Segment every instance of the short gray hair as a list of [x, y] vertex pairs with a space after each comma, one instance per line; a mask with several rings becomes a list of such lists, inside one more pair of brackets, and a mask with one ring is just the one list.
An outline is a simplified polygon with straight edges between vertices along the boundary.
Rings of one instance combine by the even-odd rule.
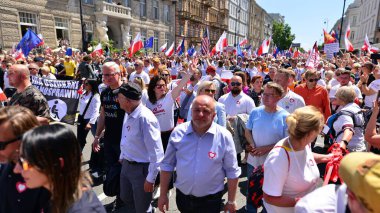
[[120, 73], [121, 71], [119, 66], [116, 62], [112, 61], [109, 61], [111, 62], [107, 62], [103, 64], [102, 70], [105, 68], [103, 67], [112, 68], [115, 72]]
[[346, 104], [354, 102], [355, 98], [356, 98], [356, 94], [354, 88], [351, 86], [341, 86], [337, 91], [335, 97], [341, 100]]

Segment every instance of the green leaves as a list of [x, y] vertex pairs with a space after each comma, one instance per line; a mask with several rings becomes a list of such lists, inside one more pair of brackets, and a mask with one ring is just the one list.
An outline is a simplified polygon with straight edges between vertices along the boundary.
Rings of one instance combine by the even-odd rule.
[[295, 38], [295, 35], [291, 33], [291, 27], [287, 24], [280, 23], [276, 22], [273, 23], [272, 34], [272, 39], [275, 45], [282, 50], [290, 49], [289, 48]]

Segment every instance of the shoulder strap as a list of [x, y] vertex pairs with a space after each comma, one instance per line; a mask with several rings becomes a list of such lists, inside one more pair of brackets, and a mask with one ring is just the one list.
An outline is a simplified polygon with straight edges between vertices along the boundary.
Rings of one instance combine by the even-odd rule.
[[91, 96], [87, 104], [83, 113], [83, 117], [84, 117], [91, 102], [94, 95], [91, 95]]
[[290, 157], [288, 151], [289, 148], [284, 146], [274, 146], [274, 148], [283, 148], [284, 149], [287, 156], [288, 162], [289, 167], [288, 165], [288, 172], [290, 168]]

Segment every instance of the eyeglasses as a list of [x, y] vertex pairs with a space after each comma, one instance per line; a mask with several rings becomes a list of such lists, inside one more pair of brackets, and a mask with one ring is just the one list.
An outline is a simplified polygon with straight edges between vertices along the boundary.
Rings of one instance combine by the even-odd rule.
[[103, 74], [104, 77], [113, 77], [117, 74], [119, 74], [119, 72], [116, 72], [108, 74]]
[[161, 76], [165, 77], [169, 77], [171, 75], [169, 74], [161, 74]]
[[314, 83], [312, 82], [316, 82], [320, 79], [314, 78], [316, 79], [308, 79], [309, 82]]
[[214, 89], [206, 89], [204, 90], [206, 93], [210, 93], [215, 94], [216, 92], [216, 90]]
[[242, 84], [243, 83], [235, 82], [231, 82], [231, 86], [241, 86]]
[[26, 161], [26, 160], [21, 157], [18, 159], [18, 162], [24, 171], [26, 171], [30, 169], [31, 168], [33, 167]]
[[157, 84], [155, 87], [158, 89], [160, 89], [166, 86], [166, 84]]
[[15, 142], [21, 139], [21, 136], [18, 137], [11, 140], [5, 141], [0, 141], [0, 150], [5, 150], [5, 149], [7, 145]]

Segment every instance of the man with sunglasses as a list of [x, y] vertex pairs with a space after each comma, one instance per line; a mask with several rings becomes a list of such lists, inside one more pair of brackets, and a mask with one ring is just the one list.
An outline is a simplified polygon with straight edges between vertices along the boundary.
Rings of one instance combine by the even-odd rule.
[[0, 108], [0, 213], [20, 213], [18, 212], [32, 213], [49, 212], [47, 205], [49, 201], [49, 193], [45, 188], [31, 189], [27, 189], [24, 180], [20, 174], [15, 174], [13, 171], [16, 163], [19, 157], [20, 141], [22, 134], [31, 129], [39, 125], [39, 124], [36, 118], [30, 110], [21, 106], [12, 106], [8, 107]]
[[299, 95], [304, 99], [306, 105], [310, 105], [314, 106], [320, 110], [323, 114], [326, 121], [331, 114], [330, 103], [327, 90], [323, 87], [317, 84], [319, 80], [317, 72], [314, 70], [309, 70], [305, 72], [306, 83], [299, 85], [295, 88], [294, 92]]
[[144, 65], [143, 61], [139, 60], [136, 60], [134, 64], [135, 70], [135, 71], [130, 74], [129, 78], [129, 82], [133, 82], [133, 80], [137, 77], [139, 77], [144, 81], [145, 85], [148, 85], [150, 81], [150, 79], [149, 75], [145, 72], [143, 71]]

